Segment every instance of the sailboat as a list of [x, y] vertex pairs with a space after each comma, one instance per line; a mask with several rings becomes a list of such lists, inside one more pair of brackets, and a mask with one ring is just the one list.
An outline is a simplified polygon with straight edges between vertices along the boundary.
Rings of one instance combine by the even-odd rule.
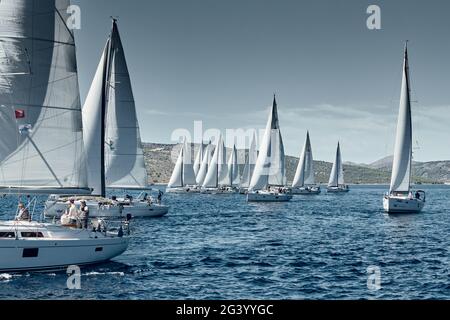
[[[168, 213], [168, 207], [154, 202], [145, 191], [149, 191], [148, 187], [148, 175], [146, 170], [131, 82], [116, 19], [113, 19], [112, 30], [106, 45], [83, 109], [83, 126], [87, 156], [89, 184], [94, 189], [91, 197], [75, 198], [78, 204], [81, 200], [86, 200], [92, 217], [117, 217], [130, 215], [134, 217], [161, 217]], [[46, 216], [51, 217], [62, 215], [70, 198], [53, 196], [46, 202]], [[134, 199], [130, 196], [121, 199], [116, 197], [110, 199], [106, 198], [106, 188], [115, 189], [144, 190], [138, 198]]]
[[335, 160], [333, 165], [327, 190], [328, 193], [342, 193], [349, 192], [349, 187], [345, 183], [344, 176], [344, 172], [342, 158], [341, 154], [340, 143], [338, 143]]
[[292, 187], [292, 193], [296, 195], [316, 195], [321, 193], [320, 186], [316, 186], [315, 182], [315, 178], [314, 163], [311, 144], [309, 132], [308, 131], [304, 147], [300, 159], [295, 176]]
[[257, 148], [257, 144], [256, 135], [254, 132], [251, 144], [249, 149], [244, 168], [243, 173], [241, 177], [239, 189], [239, 193], [242, 194], [247, 194], [248, 190], [254, 170], [258, 155]]
[[412, 129], [409, 68], [408, 57], [408, 49], [406, 44], [404, 56], [403, 76], [402, 83], [396, 141], [393, 164], [391, 183], [389, 193], [383, 198], [384, 210], [389, 213], [418, 213], [424, 208], [426, 200], [425, 192], [420, 190], [414, 193], [411, 191], [412, 145]]
[[291, 200], [292, 196], [286, 187], [286, 172], [284, 147], [279, 124], [276, 97], [274, 97], [273, 104], [270, 113], [263, 140], [262, 141], [259, 154], [256, 163], [253, 175], [251, 180], [247, 197], [248, 202], [286, 202]]
[[167, 187], [166, 192], [171, 193], [191, 193], [200, 192], [196, 185], [195, 172], [192, 163], [190, 149], [190, 145], [185, 141], [182, 146], [181, 150], [169, 183]]
[[[71, 3], [67, 0], [10, 0], [1, 2], [0, 20], [4, 22], [0, 26], [0, 38], [3, 53], [0, 59], [0, 188], [2, 193], [22, 195], [60, 193], [89, 194], [83, 139], [77, 68], [74, 36], [66, 24], [68, 18], [67, 9]], [[12, 272], [54, 270], [73, 265], [85, 265], [101, 263], [122, 254], [128, 248], [129, 238], [122, 225], [115, 231], [97, 226], [96, 231], [66, 227], [54, 224], [33, 222], [33, 213], [37, 200], [27, 196], [28, 201], [24, 203], [31, 215], [27, 220], [0, 221], [0, 272]]]
[[206, 194], [225, 194], [236, 193], [237, 189], [232, 188], [231, 184], [232, 184], [231, 178], [228, 169], [228, 164], [226, 160], [226, 150], [222, 135], [220, 135], [217, 142], [214, 154], [208, 167], [208, 171], [201, 189], [201, 193]]
[[196, 178], [200, 170], [201, 165], [203, 160], [204, 149], [203, 140], [199, 146], [199, 149], [197, 155], [195, 159], [193, 168], [195, 176]]
[[208, 169], [212, 159], [214, 151], [214, 147], [211, 142], [210, 140], [207, 146], [206, 146], [204, 150], [203, 159], [201, 163], [201, 165], [198, 172], [196, 176], [196, 180], [197, 186], [202, 186], [205, 180], [207, 173], [208, 173]]

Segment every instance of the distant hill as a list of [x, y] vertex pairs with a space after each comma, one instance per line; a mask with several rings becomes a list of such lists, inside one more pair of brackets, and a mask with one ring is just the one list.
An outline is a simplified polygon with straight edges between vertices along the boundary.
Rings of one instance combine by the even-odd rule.
[[[179, 145], [158, 144], [152, 143], [145, 143], [144, 150], [146, 164], [149, 171], [149, 180], [154, 183], [168, 183], [174, 167], [174, 163], [171, 159], [173, 154], [175, 161], [179, 151]], [[344, 164], [345, 176], [346, 182], [350, 184], [388, 184], [390, 180], [391, 174], [392, 157], [388, 157], [369, 165], [352, 164], [350, 163]], [[416, 163], [414, 166], [414, 182], [419, 183], [442, 183], [450, 180], [450, 161], [444, 162]], [[320, 161], [316, 161], [315, 166], [317, 181], [323, 184], [328, 182], [329, 177], [332, 167], [331, 163]], [[288, 182], [291, 183], [294, 177], [298, 162], [298, 158], [287, 156], [286, 161]], [[238, 157], [243, 164], [246, 154], [246, 150], [239, 150]], [[193, 157], [197, 152], [199, 146], [195, 146]]]

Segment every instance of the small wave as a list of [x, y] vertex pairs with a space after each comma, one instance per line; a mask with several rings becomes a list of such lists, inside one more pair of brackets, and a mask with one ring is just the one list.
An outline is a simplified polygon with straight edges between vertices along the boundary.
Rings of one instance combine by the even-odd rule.
[[86, 276], [90, 276], [107, 275], [112, 275], [125, 276], [125, 273], [123, 272], [90, 272], [83, 274]]

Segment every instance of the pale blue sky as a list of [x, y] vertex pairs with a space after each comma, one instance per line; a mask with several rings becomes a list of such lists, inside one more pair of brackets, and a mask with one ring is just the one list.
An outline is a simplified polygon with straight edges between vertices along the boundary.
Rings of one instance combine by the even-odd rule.
[[[418, 142], [414, 158], [419, 161], [450, 159], [450, 76], [450, 2], [446, 0], [419, 1], [407, 0], [384, 1], [348, 0], [123, 0], [80, 0], [72, 2], [82, 7], [82, 30], [76, 31], [81, 92], [83, 101], [89, 87], [110, 29], [110, 15], [119, 16], [119, 25], [132, 79], [143, 141], [169, 143], [172, 132], [179, 127], [193, 130], [194, 120], [204, 120], [204, 128], [264, 128], [273, 93], [277, 92], [281, 127], [288, 155], [298, 155], [303, 145], [306, 129], [310, 129], [315, 159], [332, 161], [337, 141], [341, 140], [344, 161], [368, 163], [392, 153], [398, 107], [404, 40], [410, 39], [410, 61], [414, 106], [415, 138]], [[366, 28], [366, 9], [371, 4], [380, 5], [382, 12], [382, 31], [371, 31]]]

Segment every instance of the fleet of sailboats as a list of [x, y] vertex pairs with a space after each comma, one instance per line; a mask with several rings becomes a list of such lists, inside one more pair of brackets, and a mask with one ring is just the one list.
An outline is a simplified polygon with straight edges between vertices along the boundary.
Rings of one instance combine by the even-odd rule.
[[[112, 23], [112, 28], [83, 108], [80, 101], [74, 36], [66, 24], [70, 0], [2, 1], [0, 39], [7, 63], [0, 63], [0, 192], [19, 196], [36, 194], [49, 196], [45, 208], [45, 217], [56, 218], [66, 212], [69, 200], [87, 202], [92, 220], [90, 228], [81, 229], [56, 223], [37, 222], [32, 218], [0, 222], [0, 272], [50, 270], [72, 265], [86, 265], [107, 261], [123, 253], [128, 247], [130, 234], [129, 223], [131, 217], [161, 217], [168, 213], [169, 208], [148, 196], [149, 184], [138, 120], [130, 76], [116, 18]], [[201, 142], [193, 163], [192, 145], [185, 139], [181, 146], [167, 189], [168, 193], [217, 195], [222, 194], [246, 194], [248, 202], [288, 202], [296, 195], [318, 195], [322, 191], [316, 180], [311, 140], [308, 131], [292, 185], [287, 186], [285, 150], [279, 122], [277, 101], [275, 95], [259, 150], [254, 133], [241, 173], [236, 144], [228, 152], [222, 134], [217, 139], [214, 146], [210, 141], [206, 146]], [[412, 147], [412, 125], [408, 49], [406, 45], [405, 50], [400, 104], [390, 192], [383, 197], [384, 210], [389, 213], [415, 213], [423, 210], [426, 200], [424, 191], [411, 191]], [[327, 193], [345, 193], [351, 191], [345, 183], [341, 147], [338, 143], [327, 189]], [[116, 190], [143, 191], [139, 197], [107, 198], [107, 189]], [[100, 218], [120, 218], [113, 229]], [[25, 205], [30, 209], [37, 202], [29, 197]]]

